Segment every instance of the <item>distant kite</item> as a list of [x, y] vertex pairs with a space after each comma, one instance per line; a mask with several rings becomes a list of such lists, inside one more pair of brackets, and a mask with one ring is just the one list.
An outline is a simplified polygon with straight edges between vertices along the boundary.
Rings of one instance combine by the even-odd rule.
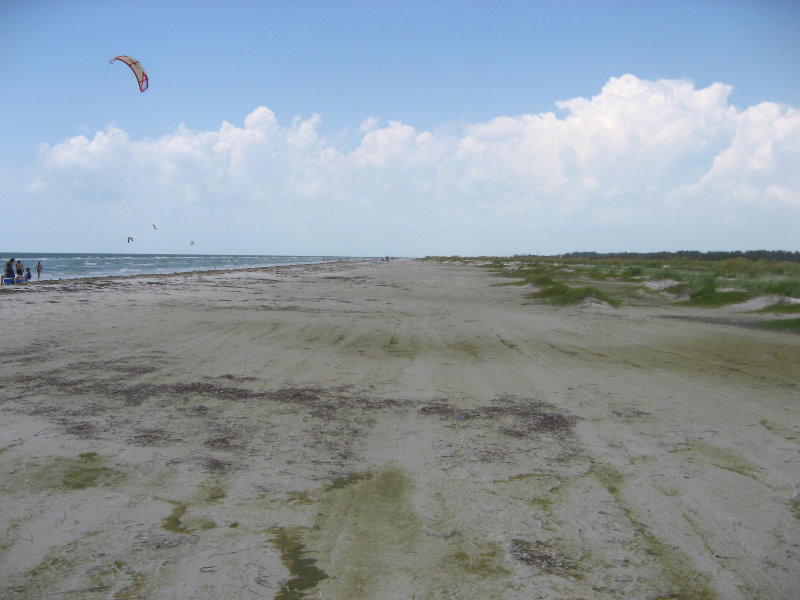
[[191, 240], [190, 245], [195, 245], [195, 243], [196, 242], [192, 241]]
[[148, 77], [143, 67], [139, 61], [127, 55], [121, 55], [108, 60], [111, 65], [117, 60], [128, 65], [135, 75], [141, 92], [143, 92], [148, 89]]
[[134, 239], [134, 238], [130, 236], [128, 236], [127, 239], [127, 243], [129, 243], [135, 240]]
[[158, 229], [154, 223], [153, 226], [152, 224], [153, 229], [157, 231]]

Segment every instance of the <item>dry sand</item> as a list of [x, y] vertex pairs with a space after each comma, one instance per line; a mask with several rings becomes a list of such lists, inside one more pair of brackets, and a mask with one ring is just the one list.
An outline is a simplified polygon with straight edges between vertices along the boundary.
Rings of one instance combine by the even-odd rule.
[[586, 306], [559, 308], [525, 302], [525, 288], [493, 285], [503, 281], [475, 267], [408, 261], [330, 265], [38, 284], [0, 292], [4, 321], [0, 373], [0, 592], [3, 598], [291, 599], [590, 598], [797, 598], [800, 582], [800, 336], [739, 326], [756, 317], [744, 313], [659, 306]]

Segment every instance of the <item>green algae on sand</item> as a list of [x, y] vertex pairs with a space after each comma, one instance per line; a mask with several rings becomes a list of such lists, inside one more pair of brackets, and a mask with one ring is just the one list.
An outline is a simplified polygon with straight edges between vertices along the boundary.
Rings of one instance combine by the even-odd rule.
[[301, 537], [301, 528], [295, 528], [273, 527], [270, 531], [274, 536], [272, 543], [277, 547], [281, 554], [281, 561], [291, 574], [291, 578], [284, 582], [281, 588], [275, 596], [275, 600], [298, 600], [303, 598], [323, 580], [329, 578], [327, 574], [316, 566], [316, 560], [308, 556], [306, 548]]
[[46, 456], [30, 461], [22, 467], [0, 477], [0, 488], [5, 490], [26, 489], [30, 491], [60, 490], [67, 491], [83, 490], [88, 488], [114, 485], [124, 478], [124, 473], [104, 465], [105, 458], [94, 452], [80, 453], [76, 458]]

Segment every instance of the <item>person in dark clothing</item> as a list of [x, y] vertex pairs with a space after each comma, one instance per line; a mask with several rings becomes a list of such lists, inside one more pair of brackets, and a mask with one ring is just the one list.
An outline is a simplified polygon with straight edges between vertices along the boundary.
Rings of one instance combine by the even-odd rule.
[[15, 258], [12, 257], [5, 265], [4, 277], [9, 279], [12, 284], [15, 276], [14, 268]]

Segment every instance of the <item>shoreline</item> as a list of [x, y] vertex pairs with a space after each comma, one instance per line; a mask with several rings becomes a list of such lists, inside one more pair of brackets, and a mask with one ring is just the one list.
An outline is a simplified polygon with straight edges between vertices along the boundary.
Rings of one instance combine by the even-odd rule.
[[[246, 272], [258, 272], [276, 269], [285, 269], [320, 266], [339, 266], [351, 264], [372, 264], [376, 259], [360, 259], [349, 261], [334, 261], [272, 265], [257, 267], [246, 267], [226, 269], [202, 269], [164, 273], [141, 273], [126, 275], [105, 275], [86, 277], [74, 277], [54, 279], [44, 279], [38, 280], [34, 279], [19, 284], [3, 285], [0, 290], [24, 289], [31, 284], [38, 284], [53, 285], [57, 284], [94, 282], [99, 281], [157, 278], [168, 278], [173, 277], [227, 273], [236, 274]], [[397, 259], [401, 260], [415, 260], [413, 259]]]
[[[228, 271], [276, 266], [314, 264], [381, 259], [377, 257], [268, 255], [227, 255], [164, 254], [84, 254], [64, 253], [60, 254], [11, 253], [6, 256], [14, 256], [34, 271], [33, 265], [40, 263], [44, 264], [43, 281], [53, 281], [102, 277], [124, 277], [140, 275], [165, 275], [203, 271]], [[31, 281], [38, 281], [34, 275]]]
[[800, 337], [670, 316], [725, 318], [731, 311], [655, 306], [549, 306], [529, 303], [518, 286], [498, 286], [496, 276], [475, 267], [410, 260], [265, 266], [219, 277], [218, 271], [66, 280], [39, 287], [37, 294], [3, 294], [7, 314], [21, 325], [4, 330], [0, 369], [0, 596], [19, 598], [284, 598], [369, 599], [465, 597], [540, 598], [791, 598], [799, 584], [800, 531]]

